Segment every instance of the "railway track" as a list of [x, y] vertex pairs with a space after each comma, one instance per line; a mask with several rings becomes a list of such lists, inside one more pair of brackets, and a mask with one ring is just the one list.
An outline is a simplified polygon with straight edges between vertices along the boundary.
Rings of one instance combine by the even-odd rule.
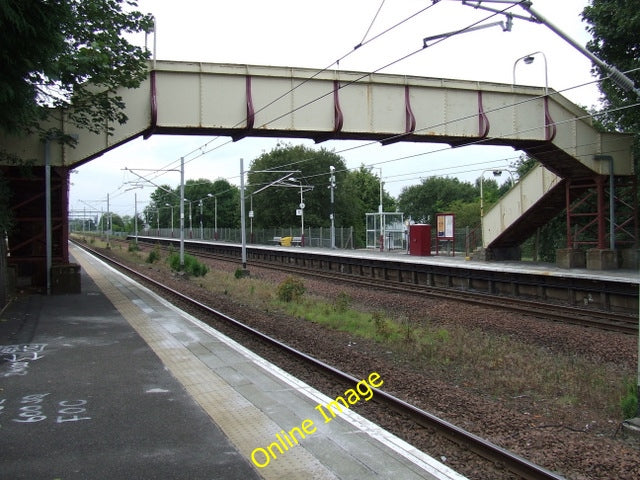
[[[490, 295], [478, 292], [467, 292], [449, 288], [431, 287], [415, 285], [409, 285], [391, 280], [364, 279], [354, 275], [344, 274], [339, 277], [310, 269], [293, 266], [282, 266], [268, 262], [255, 261], [251, 264], [265, 268], [269, 268], [334, 281], [341, 281], [365, 288], [372, 288], [409, 294], [425, 295], [442, 299], [461, 301], [472, 304], [504, 309], [523, 314], [539, 316], [546, 319], [634, 335], [638, 333], [638, 321], [636, 317], [618, 313], [585, 309], [576, 307], [519, 298], [512, 298], [496, 295]], [[204, 253], [192, 252], [202, 257], [214, 258], [220, 260], [230, 260], [219, 256]]]
[[[381, 390], [374, 389], [375, 394], [373, 397], [376, 402], [421, 426], [436, 432], [466, 450], [471, 451], [493, 464], [519, 478], [530, 480], [562, 479], [562, 477], [486, 440]], [[298, 362], [303, 362], [311, 368], [334, 381], [351, 385], [357, 383], [359, 379], [265, 334], [211, 307], [161, 283], [85, 245], [73, 242], [77, 246], [84, 249], [104, 261], [138, 280], [157, 291], [200, 313], [232, 327], [293, 358]]]
[[[339, 281], [365, 288], [372, 288], [415, 295], [421, 295], [508, 310], [512, 312], [536, 316], [549, 320], [633, 335], [638, 334], [638, 316], [622, 313], [569, 305], [557, 302], [548, 302], [520, 297], [514, 297], [446, 287], [419, 285], [387, 279], [364, 277], [355, 274], [328, 272], [293, 264], [284, 264], [256, 259], [252, 259], [251, 264], [263, 268], [278, 270], [299, 275], [324, 279], [334, 282]], [[197, 257], [237, 263], [237, 258], [203, 251], [186, 246], [185, 251]], [[160, 247], [166, 249], [165, 245]]]

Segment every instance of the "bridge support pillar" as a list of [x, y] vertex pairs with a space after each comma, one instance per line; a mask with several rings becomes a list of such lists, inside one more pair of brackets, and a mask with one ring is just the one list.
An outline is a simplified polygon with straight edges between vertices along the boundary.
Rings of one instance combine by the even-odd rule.
[[478, 259], [488, 261], [520, 261], [522, 257], [521, 256], [521, 248], [518, 246], [511, 247], [494, 247], [485, 249], [483, 253], [477, 256]]
[[640, 250], [633, 248], [625, 248], [618, 251], [620, 258], [621, 262], [620, 266], [624, 269], [631, 269], [636, 270], [640, 269]]
[[[1, 172], [8, 185], [9, 191], [9, 210], [14, 226], [8, 233], [8, 242], [9, 252], [8, 265], [15, 273], [17, 289], [28, 288], [43, 291], [47, 285], [47, 264], [45, 223], [46, 211], [45, 186], [45, 166], [3, 166]], [[69, 265], [68, 240], [69, 227], [68, 214], [69, 167], [52, 167], [50, 176], [51, 188], [52, 247], [52, 265], [57, 266]], [[1, 276], [7, 272], [0, 272]]]
[[564, 268], [568, 269], [573, 268], [586, 268], [586, 254], [584, 250], [578, 249], [567, 248], [565, 249], [560, 249], [556, 250], [556, 265], [560, 268]]
[[617, 250], [593, 248], [586, 251], [586, 264], [588, 270], [613, 270], [618, 269], [618, 261]]

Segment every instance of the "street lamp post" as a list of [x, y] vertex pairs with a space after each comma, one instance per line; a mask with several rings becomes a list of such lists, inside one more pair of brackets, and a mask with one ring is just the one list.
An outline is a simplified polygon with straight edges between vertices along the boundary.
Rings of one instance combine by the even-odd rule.
[[137, 204], [137, 193], [134, 193], [134, 230], [135, 240], [136, 246], [138, 243], [138, 225], [137, 221], [138, 217]]
[[304, 246], [304, 210], [305, 206], [303, 196], [303, 192], [302, 183], [300, 180], [300, 201], [299, 208], [300, 206], [301, 224], [301, 246]]
[[380, 216], [380, 251], [384, 250], [384, 239], [385, 231], [383, 207], [383, 187], [382, 172], [382, 168], [379, 168], [380, 172], [379, 183], [379, 208], [378, 208]]
[[209, 197], [213, 196], [214, 200], [214, 239], [217, 240], [218, 238], [217, 217], [217, 196], [210, 194], [208, 194]]
[[[209, 193], [208, 192], [207, 196], [196, 200], [198, 202], [200, 210], [200, 239], [202, 240], [204, 239], [203, 230], [203, 201], [204, 199], [213, 197], [215, 198], [213, 194]], [[215, 224], [215, 228], [217, 229], [217, 219], [216, 217]], [[216, 215], [217, 217], [217, 204], [216, 206]], [[191, 217], [191, 209], [190, 211], [190, 219]]]
[[246, 254], [246, 250], [245, 211], [244, 198], [245, 200], [244, 167], [244, 162], [243, 158], [240, 158], [240, 202], [241, 224], [241, 241], [242, 245], [241, 250], [241, 260], [242, 264], [243, 272], [246, 272], [247, 258]]
[[188, 200], [186, 200], [189, 204], [189, 238], [192, 238], [192, 201]]
[[334, 191], [336, 186], [334, 173], [335, 171], [335, 167], [330, 165], [330, 184], [329, 186], [331, 194], [330, 201], [331, 199], [331, 208], [330, 219], [331, 223], [330, 242], [330, 248], [335, 250], [335, 222], [334, 195]]
[[171, 237], [175, 236], [174, 235], [174, 221], [173, 210], [173, 206], [168, 203], [165, 203], [165, 207], [166, 206], [171, 208]]
[[297, 179], [294, 177], [288, 177], [287, 181], [295, 182], [299, 184], [300, 190], [300, 202], [298, 211], [300, 212], [301, 222], [301, 246], [304, 246], [304, 209], [305, 207], [303, 195], [303, 187], [302, 180]]
[[203, 240], [203, 199], [200, 199], [199, 201], [200, 213], [200, 239]]
[[516, 79], [516, 67], [517, 63], [521, 60], [528, 65], [532, 63], [535, 59], [534, 55], [542, 55], [544, 62], [545, 86], [545, 96], [548, 95], [548, 66], [546, 56], [542, 51], [536, 51], [516, 59], [513, 65], [513, 84], [515, 87]]

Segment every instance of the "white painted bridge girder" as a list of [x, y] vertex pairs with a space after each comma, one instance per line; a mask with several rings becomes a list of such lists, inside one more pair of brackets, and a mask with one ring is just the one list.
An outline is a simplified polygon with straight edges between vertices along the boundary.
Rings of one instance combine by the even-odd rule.
[[[633, 175], [631, 136], [612, 133], [599, 133], [594, 129], [586, 112], [555, 92], [545, 96], [542, 88], [480, 82], [394, 75], [260, 66], [158, 61], [148, 77], [138, 89], [119, 92], [126, 104], [127, 124], [115, 126], [113, 136], [83, 131], [61, 118], [57, 126], [79, 138], [76, 148], [55, 145], [51, 152], [52, 165], [73, 166], [83, 163], [118, 145], [142, 135], [174, 134], [227, 135], [237, 139], [248, 136], [301, 137], [322, 141], [329, 139], [373, 139], [384, 143], [398, 141], [447, 143], [458, 146], [466, 144], [507, 145], [533, 153], [543, 145], [547, 154], [556, 150], [591, 171], [608, 175], [608, 162], [594, 160], [595, 155], [613, 155], [616, 175]], [[43, 144], [35, 137], [12, 138], [3, 137], [0, 142], [5, 151], [43, 163]]]

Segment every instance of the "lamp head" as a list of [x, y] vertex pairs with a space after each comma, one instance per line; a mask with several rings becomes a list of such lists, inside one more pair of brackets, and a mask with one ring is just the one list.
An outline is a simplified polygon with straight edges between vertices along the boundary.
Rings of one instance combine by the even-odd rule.
[[523, 61], [524, 61], [524, 63], [528, 65], [532, 63], [535, 59], [536, 58], [530, 55], [528, 56], [526, 56]]

